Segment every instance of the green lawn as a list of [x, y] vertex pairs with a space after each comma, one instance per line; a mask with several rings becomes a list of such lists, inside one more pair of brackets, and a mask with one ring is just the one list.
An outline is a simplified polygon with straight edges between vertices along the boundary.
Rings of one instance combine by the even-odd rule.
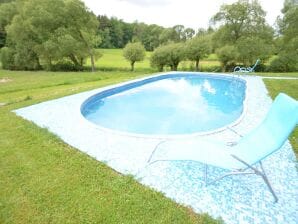
[[[206, 215], [197, 215], [191, 209], [175, 203], [161, 194], [141, 185], [131, 177], [121, 175], [104, 164], [97, 161], [64, 143], [52, 133], [18, 117], [10, 111], [18, 108], [76, 93], [135, 78], [146, 76], [144, 71], [129, 72], [123, 71], [100, 71], [95, 73], [81, 72], [15, 72], [0, 70], [0, 80], [4, 79], [8, 82], [0, 82], [0, 103], [7, 103], [0, 108], [0, 223], [121, 223], [219, 223]], [[272, 80], [266, 79], [265, 82], [273, 98], [280, 92], [284, 92], [298, 99], [298, 80]], [[298, 145], [297, 141], [298, 133], [297, 128], [290, 138], [297, 154]], [[279, 76], [284, 74], [261, 74], [270, 76], [274, 75]], [[291, 73], [290, 76], [298, 76], [298, 73]]]
[[261, 73], [255, 73], [259, 76], [268, 77], [291, 77], [298, 78], [298, 72], [284, 73], [278, 73], [280, 72], [274, 73], [265, 73], [259, 72]]
[[55, 73], [39, 72], [11, 72], [0, 70], [0, 80], [4, 78], [10, 82], [0, 83], [0, 102], [8, 104], [0, 107], [0, 223], [220, 223], [208, 216], [195, 214], [191, 209], [175, 203], [161, 194], [141, 185], [130, 176], [124, 176], [116, 172], [104, 164], [95, 160], [64, 143], [52, 133], [16, 116], [11, 110], [67, 95], [134, 78], [144, 76], [144, 73], [138, 72], [131, 73], [125, 72], [67, 73], [59, 72]]
[[[123, 49], [97, 49], [97, 51], [101, 52], [103, 56], [96, 60], [96, 67], [101, 70], [110, 71], [130, 71], [130, 64], [123, 56]], [[213, 72], [214, 71], [218, 72], [221, 71], [220, 66], [221, 65], [216, 54], [210, 54], [208, 57], [200, 61], [200, 69], [203, 71]], [[136, 62], [135, 67], [135, 71], [152, 72], [156, 72], [156, 69], [150, 67], [150, 57], [153, 52], [146, 52], [146, 56], [144, 61], [140, 62]], [[179, 63], [178, 70], [194, 70], [195, 66], [194, 62], [187, 61], [183, 61]], [[266, 76], [281, 76], [298, 77], [298, 73], [258, 73], [259, 75]], [[272, 60], [277, 56], [272, 56], [268, 61]], [[90, 60], [87, 61], [87, 66], [90, 66]], [[170, 68], [166, 66], [165, 70], [170, 70]]]

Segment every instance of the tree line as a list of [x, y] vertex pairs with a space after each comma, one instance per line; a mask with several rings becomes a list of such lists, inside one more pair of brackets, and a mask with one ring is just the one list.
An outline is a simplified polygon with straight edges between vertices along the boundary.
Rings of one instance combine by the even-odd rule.
[[[245, 66], [251, 65], [259, 58], [263, 63], [275, 54], [276, 56], [270, 63], [267, 70], [272, 71], [298, 71], [298, 6], [297, 0], [286, 0], [282, 9], [283, 17], [277, 18], [278, 28], [275, 30], [265, 22], [265, 16], [266, 14], [257, 1], [238, 0], [240, 1], [229, 5], [225, 4], [221, 6], [220, 11], [214, 15], [211, 19], [214, 29], [200, 30], [194, 37], [184, 40], [177, 41], [178, 43], [171, 41], [156, 48], [151, 57], [151, 65], [161, 71], [165, 66], [169, 66], [173, 70], [177, 70], [179, 63], [184, 60], [195, 61], [195, 69], [199, 71], [199, 62], [214, 51], [222, 65], [222, 71], [229, 71], [239, 63]], [[264, 64], [258, 67], [265, 71]]]
[[195, 30], [191, 28], [186, 28], [182, 25], [177, 25], [171, 28], [165, 28], [161, 26], [154, 24], [148, 25], [144, 23], [138, 23], [137, 21], [133, 23], [127, 23], [121, 20], [114, 17], [110, 18], [104, 15], [100, 15], [96, 17], [99, 21], [98, 34], [102, 39], [102, 42], [96, 47], [103, 48], [123, 48], [127, 43], [132, 42], [141, 42], [144, 46], [147, 51], [152, 51], [159, 46], [166, 43], [170, 41], [174, 42], [178, 42], [185, 41], [192, 38], [195, 34]]
[[222, 5], [219, 11], [210, 19], [211, 25], [207, 30], [201, 29], [197, 31], [179, 24], [168, 29], [161, 26], [135, 22], [127, 23], [114, 17], [110, 18], [103, 15], [96, 16], [79, 0], [0, 0], [0, 43], [2, 68], [9, 69], [27, 70], [38, 69], [57, 70], [61, 69], [68, 70], [82, 69], [88, 57], [94, 70], [94, 61], [101, 56], [95, 48], [124, 48], [124, 55], [131, 63], [132, 69], [136, 61], [142, 60], [143, 50], [152, 51], [151, 65], [161, 71], [165, 66], [169, 66], [172, 70], [177, 70], [180, 61], [185, 60], [195, 61], [195, 70], [199, 70], [199, 62], [211, 53], [216, 53], [222, 65], [222, 70], [226, 71], [237, 64], [250, 65], [259, 57], [263, 63], [275, 54], [268, 69], [272, 71], [298, 71], [298, 5], [297, 0], [285, 0], [282, 15], [277, 20], [275, 29], [265, 22], [265, 12], [257, 0], [239, 0], [235, 3]]

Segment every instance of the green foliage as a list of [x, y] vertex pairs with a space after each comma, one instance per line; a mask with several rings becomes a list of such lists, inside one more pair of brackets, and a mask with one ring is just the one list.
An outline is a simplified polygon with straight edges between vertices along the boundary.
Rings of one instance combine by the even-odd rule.
[[102, 40], [101, 44], [97, 47], [104, 48], [123, 48], [127, 43], [132, 42], [141, 42], [144, 46], [147, 51], [152, 51], [160, 45], [165, 44], [172, 42], [178, 42], [185, 41], [192, 38], [195, 34], [195, 31], [191, 28], [186, 28], [182, 25], [177, 25], [170, 28], [166, 28], [153, 24], [149, 25], [144, 23], [140, 23], [136, 22], [132, 23], [127, 23], [114, 17], [110, 18], [106, 16], [99, 15], [97, 18], [99, 22], [98, 33], [101, 36]]
[[144, 24], [145, 23], [140, 23], [134, 22], [136, 23], [131, 24], [132, 28], [132, 33], [133, 31], [132, 37], [132, 41], [135, 42], [137, 41], [142, 43], [144, 46], [146, 50], [151, 51], [157, 47], [158, 47], [160, 43], [159, 40], [159, 36], [163, 29], [162, 27], [154, 24], [150, 25]]
[[96, 36], [96, 32], [98, 24], [96, 17], [92, 13], [88, 11], [84, 3], [78, 0], [55, 0], [51, 1], [39, 0], [28, 0], [26, 1], [17, 1], [17, 13], [13, 18], [11, 22], [6, 28], [7, 32], [8, 47], [12, 49], [15, 53], [12, 60], [14, 65], [10, 66], [16, 69], [36, 69], [40, 68], [42, 64], [45, 68], [49, 69], [57, 63], [61, 63], [67, 59], [73, 63], [75, 67], [82, 67], [84, 59], [89, 56], [91, 57], [91, 62], [94, 57], [92, 48], [99, 40]]
[[282, 12], [284, 13], [284, 16], [281, 20], [279, 17], [278, 22], [279, 26], [281, 35], [282, 35], [279, 41], [279, 52], [277, 58], [271, 62], [270, 67], [270, 71], [282, 71], [286, 72], [293, 71], [298, 71], [298, 2], [294, 0], [285, 0], [284, 5]]
[[190, 60], [191, 61], [195, 61], [196, 63], [196, 71], [200, 70], [199, 69], [199, 61], [202, 59], [207, 57], [211, 52], [211, 48], [210, 37], [206, 35], [202, 35], [204, 36], [199, 36], [194, 38], [187, 41], [186, 46], [185, 53], [186, 51], [186, 58]]
[[265, 18], [266, 14], [257, 1], [239, 0], [234, 3], [229, 5], [225, 4], [221, 6], [220, 11], [211, 19], [215, 23], [223, 23], [223, 24], [218, 31], [217, 37], [222, 44], [228, 44], [236, 41], [241, 37], [249, 35], [268, 35], [268, 38], [272, 38], [272, 29], [266, 25]]
[[269, 45], [265, 40], [261, 38], [256, 36], [257, 37], [250, 36], [252, 37], [243, 37], [239, 38], [237, 42], [236, 41], [237, 57], [236, 59], [241, 62], [245, 65], [251, 65], [251, 64], [255, 63], [256, 59], [259, 58], [263, 61], [268, 59], [272, 53], [272, 45]]
[[151, 66], [153, 67], [157, 67], [159, 71], [162, 71], [165, 65], [170, 66], [171, 70], [173, 71], [177, 71], [179, 63], [183, 60], [185, 59], [185, 48], [183, 43], [172, 43], [165, 45], [158, 48], [153, 52], [151, 59]]
[[134, 66], [135, 62], [142, 61], [144, 60], [145, 56], [145, 49], [143, 45], [139, 42], [135, 42], [137, 43], [128, 43], [123, 50], [123, 55], [129, 62], [130, 60], [131, 67], [131, 71], [134, 71]]
[[222, 70], [223, 72], [227, 71], [227, 67], [229, 66], [230, 67], [234, 65], [235, 63], [235, 58], [239, 57], [238, 56], [237, 48], [231, 45], [226, 45], [222, 47], [217, 49], [216, 52], [217, 55], [222, 65]]
[[3, 47], [0, 52], [0, 59], [2, 64], [2, 68], [5, 69], [12, 69], [14, 68], [10, 67], [13, 63], [13, 59], [14, 51], [13, 53], [12, 49], [5, 47]]
[[265, 13], [258, 2], [259, 1], [239, 0], [237, 2], [229, 5], [222, 5], [220, 11], [211, 20], [216, 24], [223, 24], [218, 29], [213, 36], [214, 44], [216, 48], [220, 48], [226, 45], [232, 45], [236, 46], [238, 53], [234, 59], [240, 61], [245, 65], [249, 65], [258, 58], [267, 59], [272, 51], [273, 37], [273, 29], [265, 23]]
[[279, 29], [280, 33], [284, 35], [285, 42], [286, 41], [288, 41], [293, 38], [298, 36], [298, 26], [297, 28], [298, 22], [298, 2], [295, 0], [285, 0], [283, 9], [282, 10], [284, 17], [281, 19], [280, 17], [278, 20]]
[[277, 58], [273, 59], [273, 60], [270, 64], [269, 70], [275, 72], [285, 72], [294, 71], [298, 71], [298, 54], [296, 53], [297, 54], [289, 52], [285, 54], [280, 54]]
[[168, 58], [168, 64], [173, 72], [178, 70], [178, 66], [181, 61], [185, 59], [185, 48], [183, 43], [173, 43], [168, 45], [167, 44]]
[[156, 48], [152, 54], [150, 58], [150, 63], [151, 67], [155, 67], [159, 70], [158, 71], [162, 72], [164, 68], [168, 63], [169, 59], [168, 60], [169, 53], [168, 55], [167, 47], [165, 46], [161, 46], [157, 48]]
[[4, 47], [5, 46], [6, 38], [6, 33], [5, 28], [11, 21], [13, 17], [17, 12], [16, 8], [16, 4], [15, 2], [11, 3], [7, 3], [11, 1], [4, 1], [4, 3], [1, 3], [0, 6], [0, 48]]

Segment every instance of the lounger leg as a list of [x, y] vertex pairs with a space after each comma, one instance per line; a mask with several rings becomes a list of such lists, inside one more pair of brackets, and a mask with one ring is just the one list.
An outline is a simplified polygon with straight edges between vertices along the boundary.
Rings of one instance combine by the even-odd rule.
[[263, 167], [261, 161], [259, 162], [261, 167], [262, 172], [250, 165], [241, 159], [234, 155], [230, 155], [239, 161], [246, 165], [256, 173], [254, 174], [261, 176], [266, 184], [268, 186], [269, 190], [273, 196], [274, 198], [274, 199], [275, 204], [278, 200], [278, 199], [268, 179], [265, 172]]
[[259, 176], [260, 174], [267, 186], [268, 186], [269, 190], [273, 196], [275, 200], [275, 203], [278, 202], [278, 199], [268, 179], [262, 164], [260, 161], [261, 170], [262, 168], [262, 173], [259, 174]]

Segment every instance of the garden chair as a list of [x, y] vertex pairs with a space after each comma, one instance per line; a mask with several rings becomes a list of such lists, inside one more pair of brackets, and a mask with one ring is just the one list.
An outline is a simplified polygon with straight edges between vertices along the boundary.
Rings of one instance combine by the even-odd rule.
[[243, 67], [237, 66], [234, 68], [234, 72], [238, 72], [249, 73], [254, 72], [254, 70], [259, 63], [260, 63], [260, 59], [257, 59], [256, 63], [251, 67]]
[[[267, 115], [261, 124], [245, 136], [234, 146], [228, 146], [224, 144], [216, 142], [197, 139], [187, 140], [176, 140], [160, 142], [153, 151], [148, 161], [149, 165], [159, 161], [194, 161], [199, 162], [205, 165], [204, 177], [206, 185], [211, 184], [223, 178], [231, 175], [248, 174], [255, 174], [261, 176], [268, 187], [276, 202], [279, 200], [269, 182], [263, 167], [262, 161], [276, 151], [279, 150], [298, 123], [298, 102], [285, 94], [280, 93], [274, 101]], [[207, 171], [208, 165], [217, 167], [228, 171], [227, 173], [209, 182], [207, 179]], [[258, 164], [260, 165], [258, 169]]]

